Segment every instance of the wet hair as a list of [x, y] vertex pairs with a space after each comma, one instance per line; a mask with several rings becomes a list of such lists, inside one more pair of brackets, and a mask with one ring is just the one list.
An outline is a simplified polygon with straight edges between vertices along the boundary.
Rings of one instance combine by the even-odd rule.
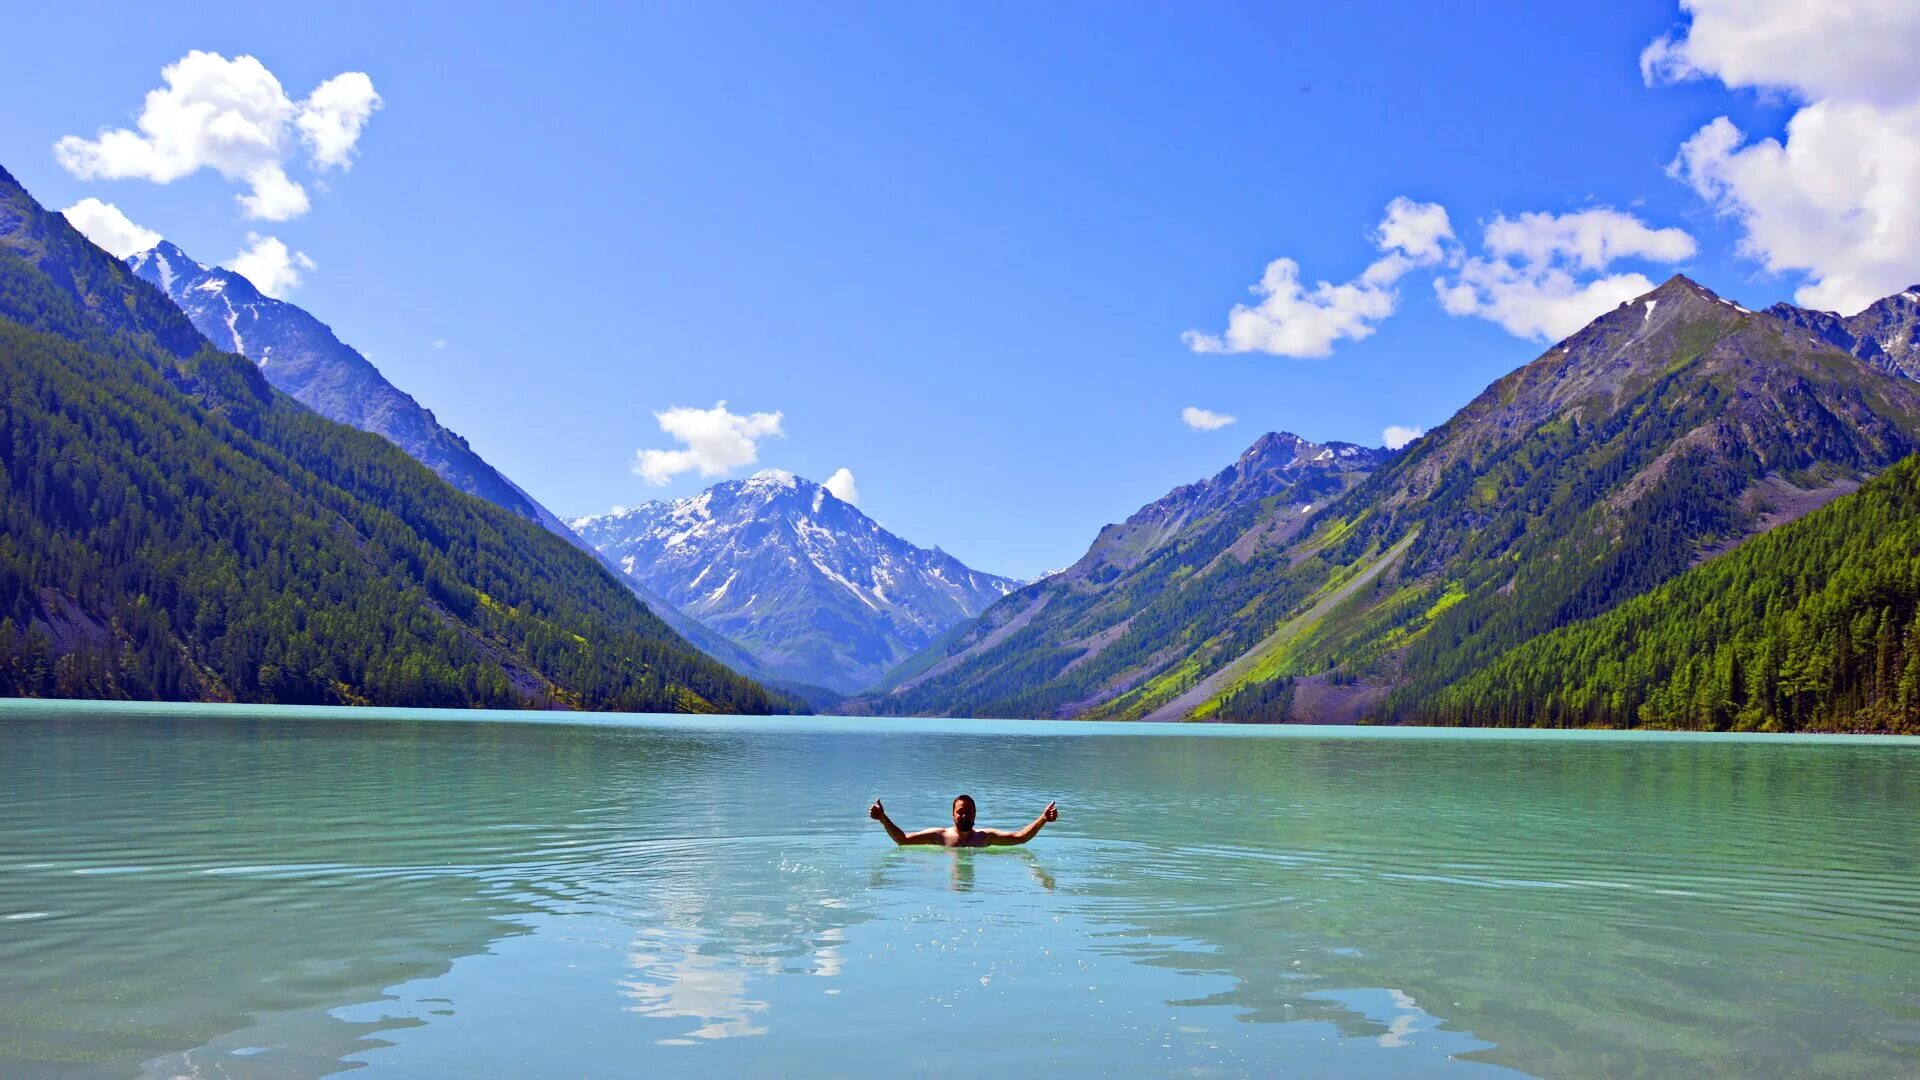
[[969, 794], [962, 793], [954, 797], [952, 802], [956, 804], [963, 800], [972, 805], [977, 805], [973, 797]]

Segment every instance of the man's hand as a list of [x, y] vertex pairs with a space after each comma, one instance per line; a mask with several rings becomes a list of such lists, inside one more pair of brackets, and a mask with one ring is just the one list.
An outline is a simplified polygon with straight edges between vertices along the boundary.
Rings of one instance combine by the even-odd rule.
[[869, 817], [874, 820], [884, 820], [886, 815], [881, 801], [877, 798], [869, 809]]
[[1049, 802], [1041, 816], [1043, 821], [1050, 823], [1058, 820], [1058, 811], [1055, 802]]

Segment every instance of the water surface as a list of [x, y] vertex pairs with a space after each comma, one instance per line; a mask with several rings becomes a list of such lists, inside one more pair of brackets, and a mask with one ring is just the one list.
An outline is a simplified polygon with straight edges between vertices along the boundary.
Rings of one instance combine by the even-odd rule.
[[[1920, 747], [1893, 740], [1186, 728], [957, 722], [596, 717], [526, 724], [522, 715], [10, 703], [0, 719], [0, 1075], [300, 1077], [337, 1073], [405, 1077], [1073, 1074], [1233, 1076], [1920, 1075]], [[906, 828], [943, 823], [948, 798], [964, 789], [978, 798], [982, 824], [1015, 827], [1057, 799], [1062, 817], [1026, 848], [966, 852], [894, 848], [864, 812], [877, 795]]]

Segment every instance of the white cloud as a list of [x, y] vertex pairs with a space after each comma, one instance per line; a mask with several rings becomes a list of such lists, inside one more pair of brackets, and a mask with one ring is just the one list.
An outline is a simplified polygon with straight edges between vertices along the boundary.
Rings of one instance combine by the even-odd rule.
[[1376, 245], [1383, 251], [1399, 250], [1410, 258], [1425, 264], [1440, 261], [1444, 255], [1443, 242], [1452, 240], [1454, 236], [1447, 211], [1438, 203], [1418, 203], [1403, 196], [1395, 198], [1389, 205], [1387, 215], [1375, 232]]
[[1920, 105], [1886, 111], [1863, 103], [1824, 101], [1803, 108], [1788, 122], [1786, 142], [1768, 138], [1746, 144], [1744, 134], [1724, 116], [1703, 127], [1683, 144], [1670, 170], [1718, 210], [1743, 224], [1739, 251], [1774, 272], [1803, 272], [1809, 280], [1794, 293], [1797, 303], [1851, 313], [1920, 279], [1920, 167]]
[[230, 60], [219, 54], [194, 50], [160, 72], [166, 86], [149, 91], [136, 122], [137, 129], [103, 129], [92, 139], [69, 135], [54, 144], [55, 157], [64, 168], [81, 179], [143, 179], [166, 184], [208, 167], [251, 190], [237, 197], [247, 217], [279, 221], [303, 215], [311, 205], [305, 189], [285, 172], [297, 138], [308, 147], [310, 165], [318, 169], [346, 166], [369, 115], [381, 102], [366, 74], [351, 71], [325, 81], [306, 101], [294, 102], [274, 75], [256, 58], [243, 55]]
[[1391, 450], [1397, 450], [1417, 439], [1425, 433], [1423, 428], [1415, 426], [1389, 425], [1382, 431], [1382, 441], [1384, 446]]
[[1787, 123], [1785, 140], [1749, 137], [1724, 115], [1706, 124], [1682, 145], [1669, 171], [1722, 213], [1743, 225], [1740, 251], [1772, 271], [1806, 275], [1795, 299], [1803, 305], [1851, 312], [1920, 280], [1920, 207], [1912, 193], [1920, 188], [1920, 68], [1912, 59], [1920, 50], [1920, 6], [1908, 0], [1852, 0], [1842, 17], [1826, 5], [1756, 0], [1683, 0], [1692, 20], [1683, 33], [1651, 43], [1640, 57], [1647, 83], [1714, 77], [1729, 87], [1782, 93], [1805, 104]]
[[1671, 264], [1692, 256], [1697, 248], [1692, 236], [1677, 228], [1654, 229], [1630, 214], [1605, 206], [1564, 214], [1528, 212], [1511, 219], [1500, 214], [1484, 228], [1484, 254], [1462, 260], [1454, 277], [1438, 276], [1433, 283], [1442, 308], [1452, 315], [1487, 318], [1516, 336], [1548, 340], [1565, 337], [1623, 301], [1651, 290], [1655, 283], [1638, 272], [1605, 273], [1613, 262], [1627, 257]]
[[432, 349], [439, 350], [445, 350], [448, 346], [448, 342], [444, 339], [434, 339], [430, 344]]
[[291, 251], [284, 242], [275, 237], [249, 233], [247, 239], [250, 246], [226, 261], [223, 265], [244, 277], [265, 295], [282, 299], [301, 283], [304, 271], [315, 269], [316, 263], [303, 253]]
[[161, 234], [133, 223], [117, 206], [88, 196], [62, 211], [71, 225], [97, 246], [117, 258], [123, 259], [130, 255], [147, 250], [161, 241]]
[[1647, 85], [1712, 77], [1735, 89], [1784, 90], [1804, 100], [1842, 99], [1888, 106], [1911, 103], [1915, 88], [1914, 53], [1920, 45], [1920, 7], [1909, 0], [1849, 0], [1842, 7], [1799, 0], [1680, 0], [1692, 20], [1683, 34], [1666, 36], [1648, 45], [1639, 59]]
[[854, 476], [848, 468], [842, 467], [830, 476], [822, 486], [832, 493], [836, 498], [851, 505], [857, 505], [860, 497]]
[[303, 105], [296, 122], [315, 168], [350, 168], [352, 154], [367, 121], [382, 102], [369, 77], [363, 72], [346, 72], [329, 79], [316, 88]]
[[1531, 264], [1562, 259], [1583, 270], [1600, 271], [1619, 258], [1640, 258], [1672, 264], [1694, 256], [1697, 246], [1692, 236], [1678, 228], [1653, 229], [1632, 215], [1607, 207], [1598, 207], [1560, 215], [1542, 212], [1524, 212], [1511, 219], [1499, 216], [1485, 228], [1484, 249], [1497, 256], [1517, 258]]
[[1191, 429], [1202, 431], [1214, 431], [1234, 423], [1238, 420], [1234, 416], [1219, 413], [1193, 406], [1186, 406], [1181, 413], [1181, 420]]
[[310, 200], [304, 188], [289, 178], [278, 164], [268, 164], [249, 170], [244, 179], [253, 187], [251, 193], [236, 197], [246, 217], [274, 221], [286, 221], [303, 215], [311, 208]]
[[758, 460], [758, 442], [764, 438], [781, 437], [782, 412], [764, 412], [742, 415], [729, 412], [724, 399], [708, 410], [678, 406], [654, 414], [662, 431], [686, 445], [675, 450], [645, 449], [637, 451], [630, 465], [631, 471], [656, 485], [668, 484], [676, 475], [697, 470], [702, 477], [721, 476]]
[[1235, 304], [1227, 316], [1227, 332], [1216, 336], [1191, 329], [1179, 337], [1196, 353], [1268, 353], [1275, 356], [1317, 357], [1332, 354], [1334, 343], [1344, 339], [1358, 341], [1373, 333], [1375, 324], [1392, 314], [1401, 293], [1394, 286], [1409, 270], [1441, 260], [1441, 242], [1454, 236], [1445, 208], [1436, 203], [1418, 203], [1403, 196], [1387, 204], [1387, 215], [1374, 230], [1373, 241], [1381, 253], [1356, 279], [1337, 285], [1321, 280], [1310, 291], [1300, 284], [1300, 264], [1288, 258], [1273, 259], [1252, 290], [1260, 299], [1259, 304]]

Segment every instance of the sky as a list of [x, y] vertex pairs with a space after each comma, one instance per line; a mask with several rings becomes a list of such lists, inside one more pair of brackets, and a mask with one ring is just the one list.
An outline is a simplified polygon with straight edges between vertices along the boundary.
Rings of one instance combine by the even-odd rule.
[[1027, 578], [1077, 560], [1099, 529], [1180, 485], [1221, 470], [1266, 430], [1375, 445], [1413, 439], [1575, 327], [1679, 271], [1754, 309], [1781, 299], [1847, 312], [1920, 279], [1920, 4], [1861, 0], [1841, 25], [1822, 6], [1755, 0], [1612, 4], [1158, 5], [682, 5], [530, 15], [478, 5], [126, 5], [41, 4], [8, 16], [16, 48], [0, 71], [0, 166], [110, 249], [168, 238], [202, 262], [227, 264], [321, 318], [487, 459], [564, 518], [680, 495], [769, 466], [827, 482], [892, 531], [992, 572]]

